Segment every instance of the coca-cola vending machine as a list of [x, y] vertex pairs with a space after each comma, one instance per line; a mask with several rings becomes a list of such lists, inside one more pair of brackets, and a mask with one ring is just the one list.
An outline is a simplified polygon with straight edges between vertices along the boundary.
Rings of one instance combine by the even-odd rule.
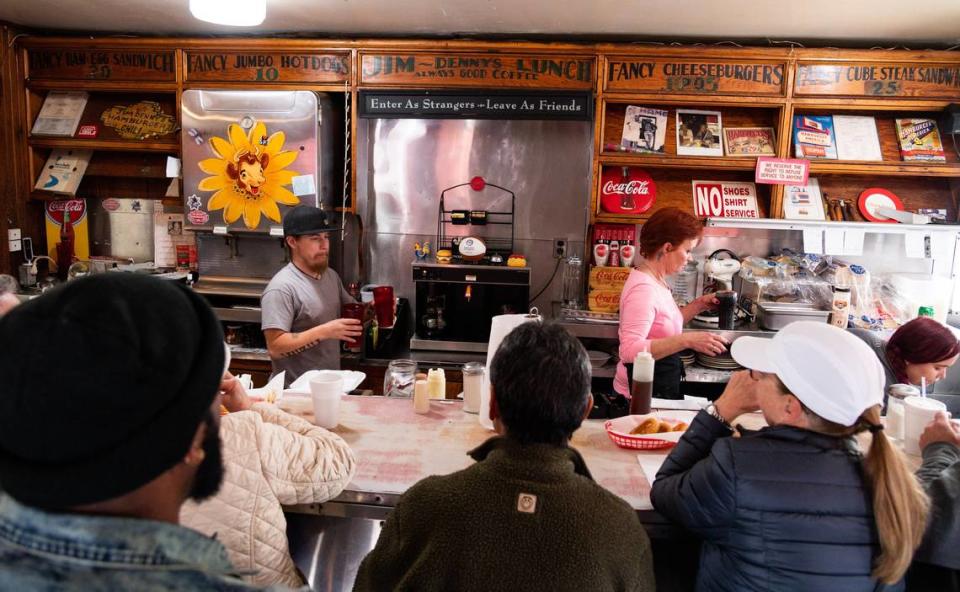
[[650, 174], [643, 170], [635, 167], [606, 167], [601, 176], [600, 199], [600, 208], [604, 213], [638, 215], [652, 209], [656, 199], [656, 186]]

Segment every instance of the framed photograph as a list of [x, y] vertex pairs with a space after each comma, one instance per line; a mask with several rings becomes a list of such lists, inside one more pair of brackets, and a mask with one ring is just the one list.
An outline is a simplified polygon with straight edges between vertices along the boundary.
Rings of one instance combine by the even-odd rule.
[[821, 193], [817, 179], [809, 178], [805, 186], [784, 186], [783, 207], [784, 218], [795, 220], [826, 220], [826, 213]]
[[721, 113], [717, 111], [687, 110], [680, 109], [676, 111], [677, 155], [717, 156], [723, 157], [723, 149]]
[[775, 155], [774, 131], [772, 127], [737, 127], [737, 128], [723, 128], [725, 151], [727, 156], [771, 156]]
[[668, 111], [630, 105], [626, 107], [621, 143], [622, 147], [634, 152], [664, 153], [665, 149], [665, 139], [667, 128]]

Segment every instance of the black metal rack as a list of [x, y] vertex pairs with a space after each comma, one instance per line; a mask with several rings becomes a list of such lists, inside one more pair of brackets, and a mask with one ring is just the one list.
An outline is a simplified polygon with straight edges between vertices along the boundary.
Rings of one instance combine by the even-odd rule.
[[[451, 249], [454, 261], [460, 262], [464, 261], [458, 250], [459, 239], [464, 238], [458, 235], [448, 235], [448, 227], [455, 226], [469, 226], [475, 228], [486, 226], [509, 226], [509, 237], [499, 237], [473, 233], [469, 235], [481, 239], [486, 246], [486, 252], [481, 263], [489, 261], [492, 254], [496, 253], [502, 256], [504, 263], [514, 251], [514, 238], [515, 194], [510, 190], [501, 186], [486, 182], [482, 177], [476, 176], [468, 182], [448, 187], [441, 192], [439, 203], [437, 238], [436, 249]], [[451, 210], [445, 208], [447, 193], [463, 187], [470, 187], [473, 191], [480, 192], [490, 187], [497, 188], [510, 196], [510, 211], [482, 210], [472, 210], [477, 212], [482, 211], [485, 215], [483, 223], [475, 223], [471, 220], [455, 223], [452, 216], [454, 212], [470, 211], [461, 209]]]

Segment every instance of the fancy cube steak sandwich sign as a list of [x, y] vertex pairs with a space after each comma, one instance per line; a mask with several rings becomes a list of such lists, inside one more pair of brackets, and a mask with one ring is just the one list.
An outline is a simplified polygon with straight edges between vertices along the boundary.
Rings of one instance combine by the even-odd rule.
[[633, 167], [613, 167], [604, 169], [601, 179], [600, 196], [600, 204], [603, 211], [609, 213], [639, 215], [651, 209], [656, 201], [656, 186], [650, 174], [641, 169]]

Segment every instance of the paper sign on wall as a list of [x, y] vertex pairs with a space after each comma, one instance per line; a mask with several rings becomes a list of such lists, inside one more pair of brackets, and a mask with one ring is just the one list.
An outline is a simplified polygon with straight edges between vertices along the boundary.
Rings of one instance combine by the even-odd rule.
[[908, 232], [904, 234], [904, 244], [906, 257], [911, 258], [924, 258], [926, 255], [926, 234], [922, 232]]
[[858, 229], [847, 229], [844, 234], [844, 255], [853, 256], [859, 256], [863, 254], [865, 231]]
[[803, 249], [805, 253], [816, 254], [823, 254], [823, 231], [819, 229], [803, 229]]
[[946, 261], [952, 258], [954, 253], [955, 237], [953, 233], [936, 232], [931, 234], [930, 239], [931, 244], [930, 249], [932, 258]]
[[699, 217], [726, 218], [750, 218], [755, 219], [760, 217], [757, 202], [755, 184], [750, 182], [729, 182], [694, 180], [692, 184], [693, 188], [693, 202], [695, 215]]
[[844, 255], [844, 231], [840, 229], [826, 229], [824, 232], [824, 252], [828, 255]]
[[809, 176], [810, 161], [805, 159], [785, 159], [769, 157], [758, 157], [755, 171], [755, 179], [756, 183], [805, 186]]

